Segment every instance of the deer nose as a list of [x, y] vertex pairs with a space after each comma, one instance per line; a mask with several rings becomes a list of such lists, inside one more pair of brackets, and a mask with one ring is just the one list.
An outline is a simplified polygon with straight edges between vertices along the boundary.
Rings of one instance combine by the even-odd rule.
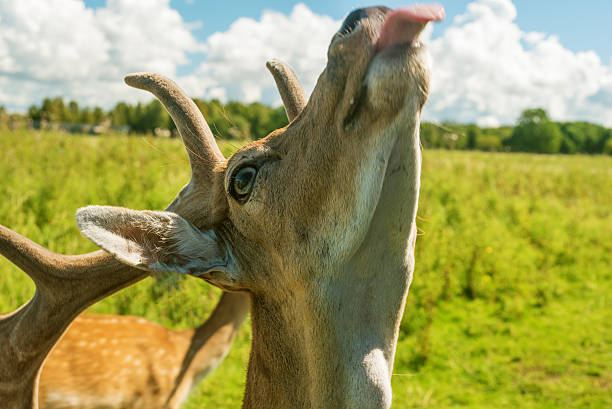
[[350, 33], [357, 27], [361, 20], [372, 15], [379, 14], [385, 15], [392, 10], [387, 7], [381, 6], [376, 7], [361, 8], [352, 11], [345, 19], [339, 31], [340, 34], [346, 35]]

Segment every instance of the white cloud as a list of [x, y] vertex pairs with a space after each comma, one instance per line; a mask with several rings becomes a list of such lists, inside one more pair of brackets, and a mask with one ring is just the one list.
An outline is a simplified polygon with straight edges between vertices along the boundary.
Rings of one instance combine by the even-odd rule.
[[[557, 37], [542, 33], [522, 31], [515, 22], [517, 11], [511, 0], [477, 0], [467, 5], [465, 13], [456, 17], [450, 27], [438, 38], [428, 41], [434, 62], [431, 98], [425, 111], [425, 120], [453, 120], [461, 122], [476, 122], [483, 127], [514, 123], [524, 108], [544, 107], [554, 119], [565, 120], [584, 119], [612, 126], [612, 65], [604, 66], [595, 52], [589, 51], [575, 53], [563, 47]], [[294, 67], [307, 92], [311, 91], [325, 63], [328, 42], [341, 23], [325, 16], [316, 15], [304, 5], [297, 5], [289, 16], [271, 11], [264, 12], [260, 20], [238, 19], [226, 32], [213, 34], [206, 42], [208, 58], [198, 71], [198, 76], [185, 80], [197, 94], [250, 102], [260, 100], [266, 103], [275, 103], [279, 101], [274, 85], [264, 67], [264, 61], [271, 57], [282, 58]], [[423, 36], [426, 40], [431, 36], [432, 26]]]
[[432, 84], [432, 93], [425, 112], [425, 119], [445, 120], [449, 119], [461, 122], [476, 122], [482, 125], [489, 125], [514, 123], [523, 109], [533, 107], [544, 107], [553, 119], [564, 120], [587, 120], [612, 126], [612, 65], [604, 66], [595, 52], [589, 51], [574, 53], [561, 45], [558, 37], [539, 33], [522, 31], [514, 21], [518, 12], [510, 0], [477, 0], [469, 4], [465, 13], [456, 17], [452, 25], [438, 38], [430, 42], [429, 48], [434, 60], [434, 74]]
[[[206, 60], [194, 73], [177, 79], [190, 95], [207, 98], [232, 99], [248, 102], [281, 103], [274, 82], [265, 68], [265, 60], [279, 57], [293, 67], [309, 94], [325, 64], [327, 46], [340, 21], [314, 13], [305, 5], [297, 4], [289, 15], [266, 10], [259, 19], [242, 18], [235, 21], [227, 31], [213, 34], [201, 45], [192, 34], [194, 26], [183, 21], [167, 0], [148, 0], [146, 9], [139, 0], [108, 0], [105, 7], [94, 10], [86, 8], [81, 0], [0, 0], [0, 103], [14, 109], [23, 109], [47, 96], [62, 95], [90, 105], [97, 104], [108, 107], [120, 100], [149, 99], [148, 94], [130, 89], [121, 82], [124, 74], [135, 71], [154, 71], [176, 78], [178, 66], [188, 62], [188, 53], [206, 52]], [[474, 0], [452, 23], [440, 37], [430, 40], [433, 25], [423, 35], [433, 56], [434, 68], [431, 97], [425, 111], [425, 119], [476, 122], [487, 127], [514, 122], [523, 108], [544, 107], [555, 120], [584, 119], [612, 126], [612, 60], [605, 66], [594, 51], [573, 52], [565, 48], [557, 37], [542, 33], [522, 31], [516, 23], [517, 10], [510, 0]]]
[[[227, 31], [213, 34], [206, 41], [207, 58], [197, 71], [197, 75], [181, 81], [186, 84], [188, 89], [196, 90], [198, 95], [250, 102], [281, 103], [272, 78], [265, 68], [265, 62], [271, 58], [278, 58], [290, 64], [295, 70], [307, 93], [311, 92], [319, 75], [325, 66], [327, 48], [333, 34], [340, 27], [340, 21], [336, 21], [329, 17], [315, 14], [305, 5], [297, 4], [288, 16], [271, 10], [264, 11], [260, 20], [241, 18], [235, 21]], [[207, 82], [202, 82], [203, 77]]]
[[43, 97], [60, 95], [89, 104], [111, 105], [121, 99], [149, 98], [151, 97], [130, 89], [121, 82], [125, 74], [136, 71], [154, 71], [175, 77], [177, 66], [188, 62], [186, 53], [203, 51], [203, 46], [193, 37], [189, 25], [184, 22], [178, 12], [170, 8], [169, 0], [149, 0], [146, 7], [142, 7], [143, 3], [135, 0], [108, 0], [106, 6], [97, 10], [87, 9], [81, 0], [11, 0], [0, 2], [0, 103], [20, 110], [33, 103], [39, 103]]

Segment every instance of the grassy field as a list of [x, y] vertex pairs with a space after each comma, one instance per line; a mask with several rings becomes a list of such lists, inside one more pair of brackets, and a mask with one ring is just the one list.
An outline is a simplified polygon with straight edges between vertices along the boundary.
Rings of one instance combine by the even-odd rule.
[[[416, 269], [402, 324], [393, 377], [393, 408], [612, 408], [612, 157], [522, 155], [467, 152], [425, 151], [418, 221], [420, 236], [417, 242]], [[188, 179], [188, 164], [180, 141], [121, 137], [83, 137], [31, 132], [18, 134], [0, 133], [0, 222], [56, 252], [77, 253], [96, 249], [80, 235], [73, 220], [76, 208], [89, 204], [105, 204], [154, 209], [163, 208]], [[218, 292], [197, 279], [168, 279], [160, 282], [148, 279], [93, 306], [91, 312], [136, 314], [176, 329], [197, 326], [213, 308]], [[249, 349], [249, 325], [244, 326], [227, 360], [192, 394], [184, 408], [236, 408], [240, 406]], [[9, 311], [28, 300], [34, 289], [27, 276], [3, 259], [0, 263], [0, 313]], [[221, 149], [227, 154], [236, 147], [224, 142]]]

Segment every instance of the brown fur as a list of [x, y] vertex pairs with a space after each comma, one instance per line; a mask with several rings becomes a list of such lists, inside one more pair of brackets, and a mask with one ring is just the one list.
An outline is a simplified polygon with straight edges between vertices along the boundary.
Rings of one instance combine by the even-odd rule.
[[173, 331], [138, 317], [107, 315], [80, 315], [73, 323], [46, 360], [39, 383], [39, 406], [43, 409], [177, 409], [190, 392], [226, 355], [237, 331], [246, 316], [249, 306], [246, 298], [238, 294], [226, 293], [209, 319], [197, 329]]

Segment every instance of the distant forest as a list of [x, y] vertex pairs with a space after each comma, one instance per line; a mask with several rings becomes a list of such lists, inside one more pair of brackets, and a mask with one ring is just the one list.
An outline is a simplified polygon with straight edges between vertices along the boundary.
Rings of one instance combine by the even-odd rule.
[[[550, 120], [545, 110], [537, 108], [524, 110], [514, 126], [506, 126], [494, 128], [481, 128], [473, 124], [460, 124], [449, 122], [438, 124], [424, 122], [421, 126], [421, 141], [425, 148], [469, 150], [572, 154], [576, 153], [597, 154], [604, 153], [612, 155], [612, 129], [586, 122], [555, 122]], [[41, 106], [33, 105], [25, 115], [9, 114], [0, 105], [0, 129], [5, 128], [27, 127], [41, 129], [61, 129], [72, 132], [104, 134], [110, 132], [122, 132], [128, 134], [151, 134], [159, 136], [176, 137], [176, 127], [161, 104], [156, 99], [148, 103], [129, 104], [122, 102], [107, 112], [101, 108], [80, 107], [76, 101], [70, 101], [67, 105], [61, 97], [43, 99]], [[288, 124], [283, 107], [274, 108], [258, 103], [245, 104], [238, 102], [221, 103], [217, 100], [207, 101], [193, 99], [217, 137], [228, 139], [249, 140], [262, 138], [270, 132]]]

